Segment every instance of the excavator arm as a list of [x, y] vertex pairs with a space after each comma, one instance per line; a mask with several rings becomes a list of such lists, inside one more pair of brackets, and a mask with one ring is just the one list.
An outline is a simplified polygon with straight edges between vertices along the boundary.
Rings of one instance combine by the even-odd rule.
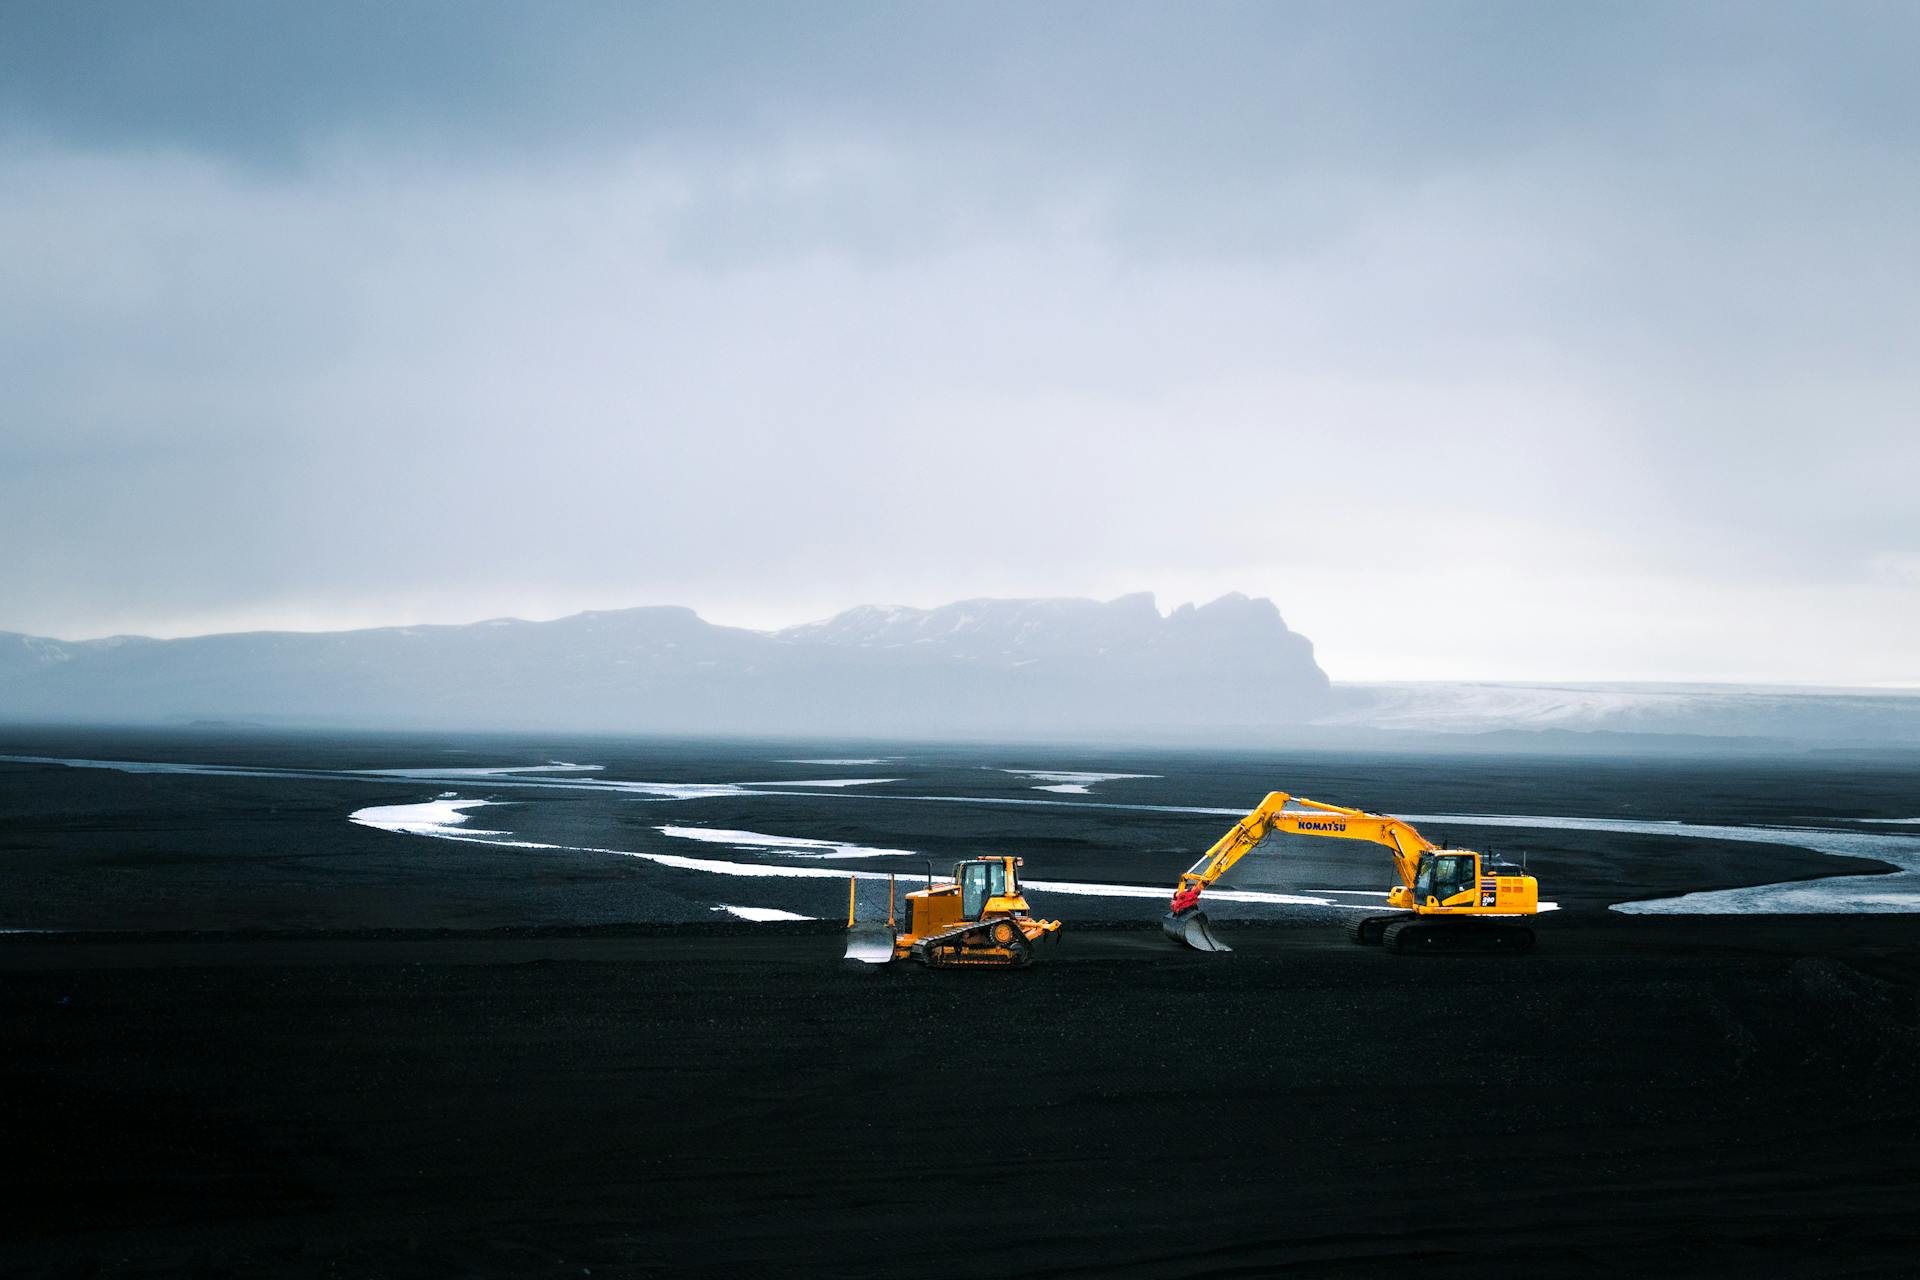
[[1421, 855], [1436, 848], [1408, 823], [1392, 817], [1273, 792], [1217, 841], [1178, 881], [1165, 924], [1168, 935], [1200, 950], [1215, 951], [1228, 949], [1212, 937], [1198, 905], [1201, 893], [1274, 832], [1368, 841], [1388, 848], [1401, 883], [1412, 890]]
[[1203, 889], [1216, 881], [1269, 835], [1276, 832], [1370, 841], [1387, 847], [1403, 885], [1412, 886], [1421, 854], [1436, 848], [1407, 822], [1396, 818], [1273, 792], [1210, 848], [1192, 868], [1181, 876], [1172, 902], [1175, 913], [1195, 905]]

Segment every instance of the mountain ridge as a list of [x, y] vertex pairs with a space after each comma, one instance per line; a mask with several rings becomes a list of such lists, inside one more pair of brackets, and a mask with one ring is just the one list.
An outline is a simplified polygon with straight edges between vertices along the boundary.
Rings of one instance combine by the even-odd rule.
[[335, 632], [257, 631], [168, 639], [120, 635], [75, 642], [0, 631], [0, 722], [308, 724], [371, 728], [562, 729], [621, 732], [923, 738], [1004, 736], [1376, 749], [1603, 751], [1920, 747], [1920, 692], [1675, 683], [1463, 681], [1332, 683], [1271, 600], [1236, 593], [1162, 613], [1147, 592], [1102, 601], [1081, 598], [971, 599], [930, 607], [860, 605], [816, 621], [765, 631], [713, 623], [679, 604], [585, 611], [547, 622], [497, 617], [470, 623], [400, 625]]
[[641, 731], [893, 733], [1086, 730], [1130, 724], [1206, 725], [1245, 715], [1249, 688], [1282, 694], [1249, 717], [1263, 724], [1295, 724], [1328, 708], [1331, 688], [1306, 639], [1290, 631], [1273, 603], [1236, 594], [1162, 616], [1148, 594], [1104, 602], [1071, 598], [963, 601], [930, 609], [860, 606], [819, 621], [767, 632], [710, 623], [685, 606], [662, 605], [584, 612], [545, 622], [505, 619], [325, 632], [258, 631], [161, 640], [138, 636], [72, 642], [0, 632], [0, 717], [98, 720], [324, 718], [377, 725], [540, 726]]

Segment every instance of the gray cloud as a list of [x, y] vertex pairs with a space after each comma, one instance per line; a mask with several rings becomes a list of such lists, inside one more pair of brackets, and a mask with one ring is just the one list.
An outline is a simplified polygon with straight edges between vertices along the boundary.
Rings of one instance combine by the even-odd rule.
[[1570, 126], [1613, 137], [1674, 125], [1673, 106], [1750, 88], [1797, 101], [1826, 124], [1898, 138], [1913, 93], [1908, 72], [1920, 18], [1902, 4], [1630, 3], [1571, 13], [1528, 3], [1194, 4], [1176, 15], [1149, 3], [751, 4], [486, 3], [482, 0], [350, 1], [328, 4], [78, 2], [10, 10], [4, 68], [8, 112], [83, 142], [179, 144], [251, 158], [291, 159], [333, 134], [364, 132], [435, 137], [483, 148], [590, 146], [651, 136], [778, 135], [795, 122], [826, 127], [837, 119], [922, 137], [928, 128], [1142, 157], [1265, 153], [1397, 165], [1428, 155], [1439, 161], [1558, 139]]
[[56, 632], [416, 619], [680, 600], [741, 622], [786, 621], [870, 597], [924, 603], [975, 592], [1271, 592], [1336, 674], [1920, 680], [1892, 625], [1918, 623], [1913, 350], [1920, 335], [1914, 11], [1904, 6], [1208, 6], [129, 6], [16, 6], [0, 24], [0, 528], [0, 626]]

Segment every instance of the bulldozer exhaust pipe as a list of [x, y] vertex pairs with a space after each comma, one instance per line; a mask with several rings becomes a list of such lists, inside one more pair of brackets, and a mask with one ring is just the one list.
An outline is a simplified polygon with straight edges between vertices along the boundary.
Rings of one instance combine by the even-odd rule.
[[1170, 914], [1163, 918], [1163, 932], [1173, 941], [1202, 952], [1229, 952], [1233, 949], [1217, 939], [1211, 931], [1206, 913], [1197, 909], [1191, 909], [1184, 912]]

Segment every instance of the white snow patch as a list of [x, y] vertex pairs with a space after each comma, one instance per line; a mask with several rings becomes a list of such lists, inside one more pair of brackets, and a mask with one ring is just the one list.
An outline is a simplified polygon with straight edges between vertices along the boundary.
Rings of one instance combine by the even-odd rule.
[[350, 821], [377, 829], [409, 834], [479, 836], [504, 835], [509, 833], [466, 828], [460, 825], [467, 821], [465, 810], [495, 803], [480, 799], [465, 800], [444, 796], [430, 801], [404, 805], [373, 806], [361, 809], [350, 815]]
[[827, 758], [805, 759], [784, 759], [772, 761], [776, 763], [796, 763], [810, 765], [841, 767], [876, 766], [885, 764], [895, 758], [888, 757], [884, 758]]
[[807, 838], [772, 835], [747, 831], [701, 827], [661, 826], [656, 829], [663, 834], [678, 838], [725, 845], [738, 849], [762, 849], [779, 850], [793, 857], [816, 859], [849, 859], [853, 858], [917, 856], [916, 851], [867, 847], [855, 844]]
[[888, 872], [856, 871], [766, 863], [749, 864], [723, 860], [694, 858], [678, 855], [605, 848], [562, 846], [538, 846], [578, 852], [591, 852], [633, 857], [678, 869], [755, 878], [827, 878], [838, 880], [853, 878], [878, 880], [888, 878]]
[[1033, 786], [1034, 790], [1065, 794], [1090, 794], [1092, 785], [1115, 780], [1156, 778], [1162, 775], [1078, 771], [1064, 771], [1001, 769], [1000, 772], [1037, 780], [1041, 785]]
[[481, 767], [438, 767], [364, 770], [360, 772], [383, 776], [422, 779], [512, 776], [521, 774], [598, 772], [605, 768], [601, 764], [577, 764], [559, 761], [542, 765]]
[[[1173, 894], [1170, 887], [1077, 882], [1023, 880], [1021, 885], [1031, 890], [1081, 896], [1091, 896], [1169, 900]], [[1246, 890], [1228, 890], [1208, 889], [1202, 897], [1205, 902], [1259, 903], [1285, 905], [1308, 905], [1367, 910], [1373, 910], [1372, 905], [1340, 903], [1325, 897]]]
[[743, 906], [723, 904], [709, 908], [714, 912], [726, 912], [743, 919], [756, 922], [799, 921], [813, 920], [818, 918], [773, 908]]
[[1908, 871], [1881, 876], [1853, 876], [1716, 891], [1701, 891], [1668, 898], [1614, 904], [1611, 909], [1622, 913], [1651, 915], [1920, 913], [1920, 874]]
[[750, 782], [739, 785], [750, 787], [802, 787], [841, 788], [888, 783], [899, 780], [894, 778], [848, 778], [844, 779], [815, 779]]

